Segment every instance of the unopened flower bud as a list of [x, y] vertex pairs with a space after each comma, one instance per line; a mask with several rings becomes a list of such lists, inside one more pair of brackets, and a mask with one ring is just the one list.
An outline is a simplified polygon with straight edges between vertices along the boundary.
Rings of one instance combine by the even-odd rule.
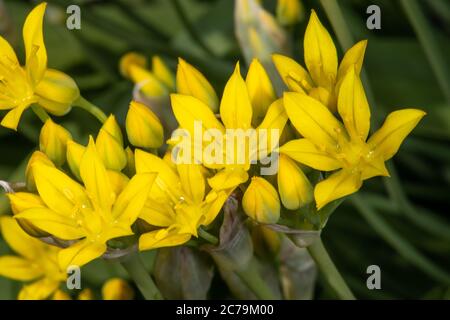
[[131, 101], [129, 109], [126, 118], [126, 129], [128, 138], [131, 144], [138, 147], [147, 148], [159, 148], [163, 143], [163, 128], [160, 121], [156, 115], [145, 105], [135, 101]]
[[41, 130], [39, 140], [40, 146], [40, 150], [46, 154], [58, 167], [64, 164], [66, 160], [66, 151], [67, 141], [72, 139], [71, 133], [61, 126], [55, 123], [51, 119], [47, 119], [45, 123]]
[[260, 223], [276, 223], [280, 216], [280, 201], [276, 189], [266, 180], [260, 177], [253, 177], [251, 182], [244, 194], [242, 201], [242, 203], [245, 213], [250, 217]]

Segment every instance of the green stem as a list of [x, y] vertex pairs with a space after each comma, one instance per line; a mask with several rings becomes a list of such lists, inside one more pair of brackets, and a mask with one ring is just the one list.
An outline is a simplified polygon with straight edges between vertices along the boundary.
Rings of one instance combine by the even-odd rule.
[[106, 115], [101, 109], [90, 102], [81, 96], [74, 102], [74, 106], [78, 107], [85, 110], [95, 117], [102, 123], [103, 123], [107, 120], [107, 116]]
[[208, 232], [201, 227], [199, 229], [198, 227], [198, 232], [199, 236], [213, 245], [217, 245], [219, 242], [218, 238]]
[[354, 300], [355, 298], [353, 294], [349, 288], [334, 264], [329, 255], [323, 244], [322, 240], [320, 238], [311, 245], [307, 247], [307, 249], [320, 271], [321, 275], [329, 286], [340, 299], [347, 300]]
[[139, 253], [135, 252], [126, 257], [121, 263], [137, 286], [142, 294], [146, 300], [161, 300], [163, 299], [162, 295], [145, 268], [141, 259]]
[[44, 109], [38, 105], [34, 104], [31, 107], [31, 108], [33, 111], [43, 123], [47, 122], [45, 121], [51, 118], [50, 117]]
[[423, 49], [424, 50], [429, 62], [441, 89], [446, 98], [447, 101], [450, 105], [450, 82], [448, 72], [448, 70], [445, 59], [437, 43], [435, 35], [422, 10], [416, 0], [401, 0], [400, 2], [405, 12], [417, 35]]
[[258, 299], [267, 300], [273, 300], [277, 299], [272, 290], [268, 287], [266, 282], [261, 276], [259, 270], [257, 260], [253, 257], [250, 261], [246, 269], [240, 271], [236, 271], [236, 273], [240, 278], [250, 289], [254, 293]]

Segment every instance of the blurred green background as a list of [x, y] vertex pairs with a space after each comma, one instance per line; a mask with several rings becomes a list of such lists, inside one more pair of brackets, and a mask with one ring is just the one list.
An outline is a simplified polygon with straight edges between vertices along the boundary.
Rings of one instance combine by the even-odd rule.
[[[305, 19], [288, 31], [296, 60], [303, 61], [302, 39], [310, 9], [315, 9], [324, 24], [333, 36], [341, 58], [343, 53], [338, 41], [346, 32], [336, 24], [336, 2], [354, 40], [369, 39], [364, 66], [367, 77], [366, 88], [372, 92], [374, 98], [371, 107], [376, 127], [389, 111], [406, 107], [417, 107], [429, 113], [403, 145], [390, 168], [392, 178], [374, 178], [367, 182], [357, 197], [351, 197], [332, 215], [322, 235], [332, 257], [358, 298], [421, 298], [450, 299], [450, 97], [448, 59], [450, 52], [450, 2], [443, 0], [400, 1], [380, 0], [355, 0], [327, 1], [302, 0]], [[137, 51], [147, 56], [159, 53], [175, 72], [177, 56], [181, 56], [200, 69], [220, 92], [236, 61], [242, 58], [234, 33], [233, 0], [152, 0], [80, 1], [50, 0], [45, 23], [45, 37], [50, 67], [65, 71], [75, 79], [83, 95], [110, 113], [114, 113], [122, 125], [132, 91], [132, 84], [118, 73], [118, 60], [127, 51]], [[26, 111], [17, 133], [0, 127], [0, 178], [9, 181], [23, 181], [24, 165], [37, 144], [41, 124], [31, 111]], [[23, 58], [22, 23], [36, 1], [0, 0], [0, 33], [14, 45], [20, 58]], [[55, 119], [70, 130], [76, 140], [86, 142], [88, 132], [95, 132], [99, 126], [95, 119], [80, 110], [74, 110], [70, 115]], [[88, 286], [97, 287], [110, 276], [122, 274], [122, 270], [100, 260], [87, 266], [84, 280]], [[366, 267], [373, 264], [380, 266], [382, 274], [382, 290], [368, 290], [366, 286]], [[81, 30], [67, 30], [65, 9], [70, 3], [81, 6]], [[376, 3], [381, 9], [381, 30], [366, 29], [366, 7]], [[0, 277], [0, 299], [14, 299], [20, 285]], [[9, 208], [3, 193], [0, 197], [0, 214], [9, 213]], [[322, 288], [319, 276], [316, 298], [326, 298], [331, 296]], [[263, 1], [265, 7], [273, 13], [276, 1]], [[9, 250], [0, 238], [0, 254]]]

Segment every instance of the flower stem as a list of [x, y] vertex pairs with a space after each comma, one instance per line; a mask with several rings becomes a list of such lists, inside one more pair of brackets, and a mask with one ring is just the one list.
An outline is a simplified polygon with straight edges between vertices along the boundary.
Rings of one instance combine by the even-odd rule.
[[262, 278], [258, 269], [258, 264], [254, 256], [250, 261], [246, 269], [240, 271], [236, 271], [237, 274], [241, 279], [250, 289], [254, 293], [258, 299], [267, 300], [273, 300], [277, 299], [273, 292], [267, 285], [264, 279]]
[[141, 259], [138, 252], [134, 252], [125, 258], [121, 263], [135, 283], [146, 300], [161, 300], [163, 299], [162, 295], [145, 268]]
[[47, 113], [43, 108], [36, 104], [33, 104], [31, 107], [31, 108], [33, 111], [43, 123], [45, 123], [47, 119], [51, 118], [50, 117]]
[[213, 245], [217, 245], [219, 242], [218, 238], [208, 232], [201, 227], [199, 228], [198, 229], [198, 233], [201, 238], [207, 241]]
[[324, 279], [329, 286], [335, 293], [340, 299], [347, 300], [354, 300], [355, 298], [353, 294], [349, 288], [334, 264], [329, 255], [323, 244], [322, 240], [320, 238], [311, 245], [307, 247], [308, 251], [318, 267], [321, 274]]
[[74, 106], [78, 107], [85, 110], [95, 117], [102, 123], [106, 122], [107, 117], [103, 111], [98, 107], [93, 104], [81, 96], [74, 102]]

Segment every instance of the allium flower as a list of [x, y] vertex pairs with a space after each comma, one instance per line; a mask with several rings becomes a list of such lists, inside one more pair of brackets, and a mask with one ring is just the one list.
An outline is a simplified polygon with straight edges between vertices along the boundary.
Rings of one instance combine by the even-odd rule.
[[314, 10], [313, 9], [304, 37], [304, 59], [306, 64], [307, 70], [291, 58], [277, 54], [273, 55], [273, 61], [282, 79], [290, 91], [305, 93], [314, 98], [320, 101], [334, 113], [336, 110], [336, 102], [340, 84], [347, 71], [355, 64], [358, 76], [362, 67], [367, 40], [360, 41], [347, 51], [338, 68], [338, 60], [336, 48], [330, 35], [320, 22]]
[[28, 300], [46, 299], [56, 291], [62, 281], [65, 281], [67, 275], [64, 269], [61, 269], [57, 261], [58, 255], [61, 249], [44, 243], [37, 239], [32, 237], [23, 231], [16, 221], [12, 217], [4, 216], [0, 218], [0, 225], [2, 236], [11, 248], [17, 255], [8, 255], [0, 256], [0, 275], [19, 281], [28, 282], [20, 291], [17, 299]]
[[[136, 220], [142, 209], [155, 176], [151, 173], [138, 174], [132, 177], [127, 183], [117, 182], [106, 169], [99, 155], [92, 136], [82, 157], [79, 167], [80, 176], [84, 186], [73, 180], [63, 172], [42, 162], [36, 161], [32, 166], [33, 175], [39, 196], [43, 204], [28, 207], [13, 216], [20, 221], [23, 220], [59, 239], [75, 241], [72, 245], [59, 251], [58, 258], [59, 265], [64, 268], [70, 265], [76, 265], [81, 266], [100, 256], [106, 251], [108, 240], [133, 234], [131, 226]], [[14, 199], [10, 198], [12, 206], [14, 206]]]
[[355, 192], [361, 187], [363, 180], [376, 176], [389, 176], [388, 172], [385, 166], [385, 161], [389, 160], [398, 150], [402, 142], [426, 113], [417, 109], [405, 109], [393, 112], [388, 115], [382, 127], [367, 139], [370, 127], [370, 110], [358, 72], [354, 66], [343, 79], [339, 94], [337, 107], [342, 122], [337, 119], [326, 106], [317, 100], [301, 93], [284, 93], [284, 104], [290, 120], [303, 138], [290, 141], [281, 147], [280, 151], [295, 160], [320, 171], [336, 171], [315, 186], [314, 195], [318, 210], [332, 201]]
[[43, 19], [46, 7], [46, 3], [42, 3], [35, 7], [26, 18], [23, 29], [23, 36], [26, 54], [26, 63], [24, 67], [21, 66], [13, 49], [5, 39], [0, 36], [0, 109], [5, 110], [10, 110], [5, 116], [1, 122], [2, 126], [16, 130], [21, 116], [24, 110], [32, 104], [37, 103], [50, 113], [57, 115], [63, 115], [70, 111], [71, 105], [79, 96], [79, 89], [71, 77], [59, 71], [47, 68], [47, 54], [43, 38]]
[[139, 249], [146, 250], [162, 247], [179, 245], [188, 241], [193, 236], [197, 236], [199, 226], [207, 226], [216, 218], [228, 196], [235, 187], [219, 191], [212, 190], [208, 192], [205, 170], [200, 164], [181, 164], [176, 166], [175, 170], [164, 160], [152, 154], [136, 149], [135, 153], [136, 169], [138, 175], [150, 172], [159, 172], [149, 194], [144, 208], [139, 217], [157, 229], [142, 235], [139, 240]]

